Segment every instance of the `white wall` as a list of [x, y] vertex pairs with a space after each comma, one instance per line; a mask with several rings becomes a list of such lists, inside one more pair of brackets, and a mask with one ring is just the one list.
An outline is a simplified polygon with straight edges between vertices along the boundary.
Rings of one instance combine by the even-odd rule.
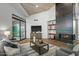
[[75, 15], [76, 21], [75, 26], [76, 24], [75, 28], [77, 28], [75, 30], [76, 34], [75, 32], [76, 36], [76, 39], [79, 40], [79, 5], [77, 4], [75, 4], [75, 13], [76, 17]]
[[[38, 25], [41, 25], [42, 27], [42, 37], [44, 38], [48, 38], [48, 30], [47, 25], [49, 24], [47, 24], [49, 20], [55, 20], [55, 6], [52, 7], [52, 8], [47, 11], [42, 12], [37, 14], [32, 15], [26, 18], [26, 26], [27, 30], [26, 28], [27, 36], [27, 38], [30, 38], [31, 28], [31, 26], [36, 25], [34, 26]], [[38, 19], [38, 21], [34, 21], [34, 19]]]
[[[22, 17], [25, 17], [23, 16], [25, 15], [21, 14], [22, 12], [22, 10], [20, 14], [18, 11], [19, 9], [18, 10], [16, 9], [12, 6], [10, 5], [12, 4], [3, 3], [1, 4], [0, 5], [0, 39], [4, 38], [2, 37], [3, 35], [3, 31], [7, 30], [7, 29], [11, 31], [12, 27], [12, 14], [14, 14], [18, 15]], [[18, 6], [17, 5], [17, 7], [18, 7]]]

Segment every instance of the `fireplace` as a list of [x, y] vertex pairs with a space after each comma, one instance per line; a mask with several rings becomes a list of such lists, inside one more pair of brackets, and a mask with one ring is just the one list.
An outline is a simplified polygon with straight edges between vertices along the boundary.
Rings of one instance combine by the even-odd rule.
[[75, 35], [73, 34], [59, 34], [59, 39], [57, 39], [66, 43], [70, 43], [73, 44], [73, 40], [75, 40]]
[[31, 32], [41, 32], [42, 30], [41, 26], [31, 26]]
[[35, 33], [36, 40], [37, 39], [42, 39], [42, 32], [41, 34], [42, 29], [41, 26], [31, 26], [31, 29], [30, 38], [33, 38], [33, 35], [31, 34]]

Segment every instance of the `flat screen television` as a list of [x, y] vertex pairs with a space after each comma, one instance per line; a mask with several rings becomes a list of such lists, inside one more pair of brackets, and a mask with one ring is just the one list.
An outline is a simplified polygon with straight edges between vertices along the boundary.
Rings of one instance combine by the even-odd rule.
[[41, 33], [41, 26], [31, 26], [31, 32], [36, 32], [40, 31]]

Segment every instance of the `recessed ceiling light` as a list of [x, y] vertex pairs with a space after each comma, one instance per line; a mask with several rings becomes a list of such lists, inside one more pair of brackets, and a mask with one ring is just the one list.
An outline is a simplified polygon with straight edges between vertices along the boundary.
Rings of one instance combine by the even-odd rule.
[[37, 8], [40, 6], [36, 5], [34, 6]]

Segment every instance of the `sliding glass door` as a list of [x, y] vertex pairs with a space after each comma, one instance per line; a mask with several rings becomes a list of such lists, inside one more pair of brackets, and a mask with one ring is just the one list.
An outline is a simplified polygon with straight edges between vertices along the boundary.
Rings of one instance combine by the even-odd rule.
[[20, 22], [17, 20], [13, 19], [13, 27], [12, 28], [13, 32], [12, 30], [13, 34], [13, 38], [18, 39], [16, 40], [20, 40]]
[[13, 21], [12, 22], [12, 31], [13, 35], [12, 35], [14, 39], [19, 40], [25, 39], [26, 37], [26, 22], [22, 20], [15, 17], [12, 17]]
[[21, 39], [24, 39], [25, 37], [25, 22], [21, 22]]

